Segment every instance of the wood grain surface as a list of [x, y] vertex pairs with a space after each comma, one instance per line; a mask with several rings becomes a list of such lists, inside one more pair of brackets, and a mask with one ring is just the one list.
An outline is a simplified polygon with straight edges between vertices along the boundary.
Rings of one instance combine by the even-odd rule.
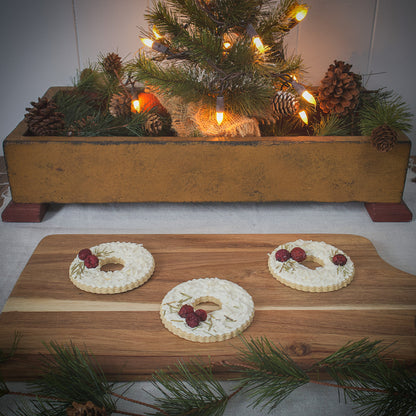
[[[111, 380], [126, 380], [147, 378], [154, 370], [197, 356], [213, 363], [219, 378], [230, 376], [218, 364], [223, 360], [234, 361], [241, 342], [238, 338], [216, 343], [204, 344], [195, 343], [179, 338], [165, 329], [159, 318], [159, 305], [165, 294], [177, 284], [193, 278], [216, 277], [227, 279], [239, 284], [252, 295], [256, 310], [252, 325], [243, 333], [247, 337], [265, 337], [286, 349], [293, 359], [301, 365], [306, 365], [333, 352], [346, 343], [366, 337], [388, 343], [396, 342], [389, 354], [392, 358], [403, 359], [409, 366], [416, 363], [416, 276], [398, 270], [381, 259], [370, 241], [360, 236], [327, 234], [173, 235], [88, 235], [51, 235], [43, 239], [33, 253], [16, 284], [0, 316], [0, 348], [6, 350], [10, 347], [16, 330], [22, 334], [18, 354], [3, 367], [3, 374], [7, 380], [22, 380], [32, 378], [38, 374], [39, 353], [46, 353], [45, 342], [72, 343], [93, 353]], [[298, 238], [324, 241], [345, 251], [355, 263], [356, 275], [349, 286], [338, 291], [325, 293], [306, 293], [286, 287], [272, 277], [267, 269], [267, 255], [278, 245]], [[68, 278], [69, 265], [80, 249], [109, 241], [123, 241], [141, 243], [153, 254], [156, 264], [155, 272], [150, 280], [139, 288], [123, 294], [100, 295], [84, 292], [75, 287]]]

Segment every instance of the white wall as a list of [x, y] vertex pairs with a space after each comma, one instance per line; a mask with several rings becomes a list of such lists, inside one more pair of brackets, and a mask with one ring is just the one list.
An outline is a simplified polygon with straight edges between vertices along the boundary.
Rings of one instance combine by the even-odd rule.
[[[23, 117], [27, 106], [45, 92], [49, 86], [71, 85], [77, 70], [96, 60], [99, 54], [116, 51], [123, 57], [130, 58], [141, 45], [138, 38], [140, 26], [147, 25], [142, 15], [149, 5], [150, 0], [0, 0], [0, 81], [1, 85], [0, 140], [4, 139]], [[416, 115], [416, 55], [414, 43], [416, 39], [416, 1], [410, 0], [304, 0], [311, 7], [308, 16], [288, 37], [288, 51], [294, 51], [302, 56], [308, 69], [308, 82], [318, 85], [330, 63], [337, 59], [353, 64], [352, 71], [363, 74], [378, 73], [367, 78], [367, 88], [385, 87], [400, 93]], [[416, 127], [409, 135], [413, 143], [412, 154], [416, 153]]]

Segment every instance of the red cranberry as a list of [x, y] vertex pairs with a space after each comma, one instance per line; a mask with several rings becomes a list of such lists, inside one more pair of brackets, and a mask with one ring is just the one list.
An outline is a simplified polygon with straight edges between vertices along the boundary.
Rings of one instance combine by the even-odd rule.
[[199, 325], [200, 321], [200, 318], [194, 313], [189, 313], [186, 317], [186, 322], [189, 327], [193, 328]]
[[190, 305], [184, 304], [180, 309], [178, 314], [183, 318], [184, 318], [189, 314], [194, 312], [194, 308]]
[[99, 262], [99, 260], [97, 256], [91, 254], [85, 258], [84, 263], [87, 268], [95, 268], [98, 266]]
[[91, 250], [87, 248], [85, 248], [81, 250], [78, 254], [79, 259], [81, 260], [85, 260], [87, 257], [88, 256], [92, 254]]
[[290, 253], [291, 256], [295, 261], [300, 262], [304, 261], [306, 259], [306, 255], [305, 251], [301, 248], [300, 247], [296, 247], [292, 249]]
[[281, 261], [279, 262], [284, 262], [290, 259], [291, 255], [289, 251], [285, 249], [281, 249], [277, 251], [276, 250], [275, 256], [276, 260]]
[[198, 317], [200, 320], [201, 321], [205, 321], [207, 318], [207, 313], [206, 311], [202, 309], [199, 309], [195, 311], [195, 313]]
[[346, 264], [347, 260], [347, 258], [342, 254], [335, 254], [332, 260], [335, 265], [345, 266], [344, 265]]

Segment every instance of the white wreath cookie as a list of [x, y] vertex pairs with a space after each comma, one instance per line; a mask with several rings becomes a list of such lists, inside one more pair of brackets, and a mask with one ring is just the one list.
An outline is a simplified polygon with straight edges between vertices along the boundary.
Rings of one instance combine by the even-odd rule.
[[[346, 286], [352, 281], [355, 271], [354, 265], [349, 256], [344, 252], [333, 246], [323, 242], [297, 240], [279, 246], [269, 255], [268, 262], [269, 270], [274, 277], [282, 283], [292, 288], [304, 291], [313, 292], [327, 292], [337, 290]], [[306, 259], [322, 265], [313, 270], [300, 263]]]
[[[167, 329], [177, 336], [196, 342], [213, 342], [222, 341], [234, 337], [246, 329], [250, 324], [254, 316], [254, 304], [251, 296], [240, 286], [227, 280], [216, 278], [195, 279], [181, 283], [168, 292], [162, 301], [160, 311], [161, 320]], [[221, 308], [208, 313], [201, 309], [194, 310], [201, 302], [212, 302], [218, 304]]]
[[[112, 294], [125, 292], [141, 285], [147, 281], [151, 276], [154, 270], [155, 264], [154, 259], [150, 252], [140, 244], [125, 242], [111, 242], [107, 243], [103, 243], [93, 247], [81, 250], [70, 265], [69, 274], [70, 279], [74, 285], [83, 290], [89, 292], [103, 294]], [[120, 264], [124, 267], [120, 270], [110, 271], [104, 271], [100, 268], [108, 263]]]

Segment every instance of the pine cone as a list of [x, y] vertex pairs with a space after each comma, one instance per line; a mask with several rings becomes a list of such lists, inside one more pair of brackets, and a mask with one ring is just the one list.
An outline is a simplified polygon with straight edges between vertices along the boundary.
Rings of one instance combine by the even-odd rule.
[[273, 102], [272, 105], [273, 109], [273, 113], [276, 118], [280, 118], [282, 116], [290, 116], [294, 114], [299, 108], [299, 103], [296, 97], [292, 93], [285, 91], [278, 91], [273, 98]]
[[27, 113], [25, 114], [24, 118], [28, 126], [29, 131], [36, 136], [47, 136], [58, 135], [63, 129], [65, 124], [64, 121], [64, 114], [55, 110], [57, 110], [56, 103], [45, 97], [42, 98], [38, 98], [38, 102], [31, 102], [32, 108], [26, 108]]
[[156, 135], [160, 133], [163, 127], [163, 122], [161, 118], [158, 114], [152, 113], [150, 113], [145, 123], [145, 129], [147, 134], [152, 135]]
[[321, 110], [325, 113], [334, 113], [342, 116], [346, 115], [357, 107], [360, 92], [361, 82], [361, 77], [358, 75], [350, 71], [351, 65], [346, 64], [342, 61], [336, 61], [330, 65], [324, 77], [321, 81], [321, 85], [318, 89], [318, 96]]
[[109, 111], [112, 116], [117, 117], [123, 117], [128, 116], [131, 112], [131, 97], [121, 91], [120, 93], [115, 93], [112, 97], [109, 104]]
[[397, 142], [398, 138], [397, 136], [397, 132], [387, 125], [383, 125], [373, 129], [371, 136], [371, 140], [374, 147], [378, 150], [382, 152], [387, 152], [391, 150]]
[[102, 66], [105, 72], [106, 72], [112, 75], [116, 72], [119, 73], [122, 67], [122, 60], [120, 56], [118, 54], [114, 53], [109, 53], [103, 58], [102, 62]]
[[67, 416], [107, 416], [107, 414], [105, 408], [100, 408], [92, 403], [93, 402], [89, 401], [85, 404], [82, 404], [74, 402], [73, 402], [71, 407], [67, 408]]

